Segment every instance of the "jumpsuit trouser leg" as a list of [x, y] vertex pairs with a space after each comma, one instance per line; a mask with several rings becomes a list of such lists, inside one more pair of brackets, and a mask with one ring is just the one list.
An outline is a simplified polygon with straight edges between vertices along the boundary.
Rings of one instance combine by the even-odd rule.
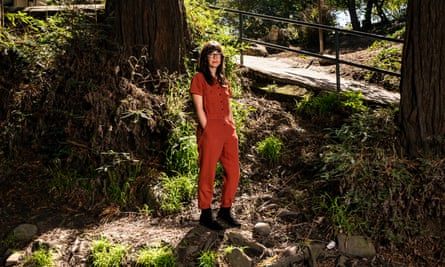
[[198, 204], [200, 209], [206, 209], [211, 208], [211, 204], [214, 190], [214, 181], [216, 173], [216, 167], [219, 160], [224, 168], [225, 175], [223, 179], [223, 183], [221, 199], [221, 207], [231, 207], [235, 196], [239, 181], [240, 169], [239, 171], [238, 140], [234, 127], [226, 122], [224, 119], [209, 119], [207, 123], [206, 127], [202, 133], [198, 134], [198, 141], [199, 161], [200, 169], [198, 185]]

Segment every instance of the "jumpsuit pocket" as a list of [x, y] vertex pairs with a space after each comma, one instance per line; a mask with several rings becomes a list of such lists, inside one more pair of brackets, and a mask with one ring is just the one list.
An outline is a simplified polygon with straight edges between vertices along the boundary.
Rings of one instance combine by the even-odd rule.
[[198, 126], [196, 132], [197, 138], [197, 142], [198, 146], [202, 143], [203, 137], [207, 134], [209, 127], [210, 120], [207, 120], [206, 126], [204, 128], [200, 126]]

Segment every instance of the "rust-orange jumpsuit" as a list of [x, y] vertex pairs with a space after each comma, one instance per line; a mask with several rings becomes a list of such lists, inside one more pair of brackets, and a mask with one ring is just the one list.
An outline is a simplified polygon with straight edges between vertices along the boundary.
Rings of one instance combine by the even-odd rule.
[[198, 125], [197, 134], [197, 140], [199, 155], [199, 163], [200, 169], [198, 185], [198, 204], [200, 209], [210, 209], [214, 190], [214, 181], [216, 173], [216, 168], [218, 161], [221, 163], [225, 173], [223, 179], [220, 207], [227, 208], [231, 207], [238, 187], [240, 172], [238, 145], [238, 139], [234, 123], [230, 117], [230, 98], [232, 94], [229, 86], [223, 87], [216, 80], [214, 85], [209, 85], [206, 81], [202, 73], [197, 73], [192, 80], [189, 93], [203, 96], [203, 108], [207, 119], [207, 123], [204, 129]]

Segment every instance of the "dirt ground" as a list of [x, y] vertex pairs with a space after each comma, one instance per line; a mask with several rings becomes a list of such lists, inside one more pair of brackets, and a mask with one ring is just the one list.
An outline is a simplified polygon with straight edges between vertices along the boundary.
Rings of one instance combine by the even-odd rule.
[[[57, 248], [58, 259], [57, 266], [86, 266], [89, 262], [89, 245], [92, 240], [104, 236], [116, 242], [127, 244], [134, 250], [150, 244], [166, 243], [178, 249], [183, 249], [190, 244], [196, 244], [201, 250], [210, 249], [223, 253], [224, 248], [230, 245], [226, 235], [216, 235], [199, 226], [197, 221], [199, 213], [195, 201], [180, 214], [164, 217], [151, 216], [138, 212], [122, 212], [116, 207], [99, 203], [91, 210], [81, 209], [78, 204], [55, 198], [50, 194], [49, 178], [42, 173], [40, 159], [34, 159], [27, 162], [19, 162], [6, 167], [10, 170], [0, 176], [0, 193], [0, 240], [5, 240], [12, 229], [22, 223], [32, 223], [38, 226], [38, 234], [32, 243], [15, 244], [17, 248], [29, 251], [37, 241], [49, 244]], [[291, 207], [280, 200], [290, 194], [298, 195], [311, 190], [313, 181], [311, 176], [311, 170], [306, 170], [304, 164], [295, 160], [302, 154], [316, 151], [323, 137], [323, 127], [315, 122], [300, 121], [291, 113], [295, 102], [291, 99], [280, 101], [250, 90], [237, 101], [252, 108], [246, 127], [242, 130], [244, 134], [244, 142], [240, 148], [242, 178], [234, 209], [242, 224], [241, 230], [227, 230], [227, 232], [238, 231], [250, 239], [255, 223], [262, 221], [267, 222], [272, 226], [272, 233], [266, 243], [276, 254], [305, 240], [316, 240], [325, 244], [334, 239], [333, 228], [322, 218], [310, 218], [311, 207], [297, 204]], [[356, 259], [350, 266], [412, 266], [413, 255], [407, 255], [393, 247], [379, 246], [377, 250], [377, 255], [373, 260]], [[286, 145], [279, 166], [271, 167], [255, 152], [255, 143], [272, 133], [278, 133]], [[334, 266], [338, 255], [334, 253], [318, 259], [319, 266]], [[295, 217], [290, 220], [285, 220], [278, 214], [289, 209], [297, 209]], [[367, 50], [349, 56], [359, 60], [365, 60], [369, 54]], [[196, 258], [183, 259], [184, 266], [197, 266]], [[8, 244], [3, 241], [0, 245], [0, 255], [4, 255]], [[219, 187], [216, 188], [214, 207], [218, 205]], [[331, 66], [316, 66], [324, 71], [330, 71]], [[224, 260], [219, 259], [219, 266], [228, 266]], [[304, 65], [309, 59], [299, 57]], [[310, 266], [307, 261], [296, 266]], [[284, 53], [277, 56], [290, 56]], [[346, 69], [342, 69], [346, 73], [351, 73]]]

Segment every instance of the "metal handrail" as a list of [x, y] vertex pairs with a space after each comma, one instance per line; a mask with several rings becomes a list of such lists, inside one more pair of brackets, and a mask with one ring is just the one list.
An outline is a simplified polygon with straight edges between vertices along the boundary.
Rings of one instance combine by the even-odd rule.
[[[380, 35], [357, 31], [338, 28], [331, 26], [301, 21], [292, 19], [260, 14], [228, 8], [219, 7], [212, 5], [208, 5], [209, 8], [237, 14], [239, 15], [239, 37], [240, 42], [247, 42], [259, 44], [269, 47], [298, 53], [314, 57], [335, 61], [336, 67], [336, 81], [337, 91], [340, 91], [340, 65], [343, 64], [378, 72], [398, 77], [402, 77], [400, 73], [390, 71], [345, 60], [340, 59], [340, 49], [339, 34], [342, 33], [352, 35], [369, 37], [378, 40], [383, 40], [398, 43], [404, 43], [403, 39], [392, 38]], [[244, 16], [248, 16], [261, 18], [273, 21], [290, 23], [334, 32], [335, 40], [335, 49], [336, 53], [334, 58], [308, 51], [305, 50], [295, 49], [259, 40], [256, 40], [244, 37], [243, 30], [243, 26]], [[243, 54], [241, 49], [240, 56], [240, 62], [243, 66]]]

